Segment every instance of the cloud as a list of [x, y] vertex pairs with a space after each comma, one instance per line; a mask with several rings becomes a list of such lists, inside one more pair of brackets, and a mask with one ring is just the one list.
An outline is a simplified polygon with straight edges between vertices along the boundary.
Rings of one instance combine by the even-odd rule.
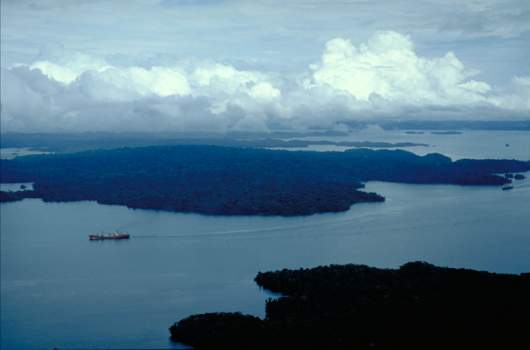
[[72, 52], [65, 56], [61, 55], [61, 48], [46, 48], [40, 55], [54, 55], [50, 58], [54, 61], [42, 60], [37, 61], [28, 66], [31, 69], [38, 69], [49, 78], [63, 83], [68, 84], [72, 82], [80, 76], [84, 71], [103, 71], [109, 67], [103, 60], [83, 54], [79, 52]]
[[491, 0], [471, 1], [463, 3], [457, 0], [447, 1], [445, 6], [451, 9], [451, 13], [447, 13], [437, 27], [442, 31], [463, 37], [495, 37], [512, 38], [530, 32], [530, 6], [528, 2], [516, 0], [509, 0], [505, 1]]
[[149, 67], [112, 65], [104, 59], [66, 51], [60, 54], [54, 49], [50, 59], [41, 59], [29, 65], [16, 65], [7, 69], [2, 68], [2, 131], [95, 131], [198, 130], [221, 131], [229, 129], [266, 129], [266, 109], [280, 99], [281, 93], [266, 73], [239, 70], [232, 66], [218, 63], [179, 64]]
[[517, 76], [512, 79], [511, 85], [508, 90], [492, 97], [491, 100], [495, 105], [504, 107], [504, 109], [511, 111], [514, 113], [518, 112], [524, 115], [528, 118], [530, 118], [530, 76]]
[[313, 66], [313, 75], [309, 85], [326, 85], [334, 89], [346, 92], [361, 101], [369, 101], [374, 98], [381, 98], [387, 101], [416, 105], [423, 105], [427, 104], [440, 105], [468, 104], [487, 101], [487, 94], [492, 88], [486, 83], [469, 79], [477, 72], [466, 70], [461, 61], [451, 51], [442, 57], [429, 60], [416, 55], [413, 44], [409, 38], [396, 32], [380, 32], [374, 36], [366, 43], [356, 47], [348, 40], [339, 38], [331, 40], [327, 43], [320, 64]]
[[515, 76], [509, 88], [499, 89], [478, 78], [478, 71], [467, 68], [453, 52], [429, 58], [419, 56], [410, 37], [389, 30], [376, 33], [364, 43], [355, 45], [347, 38], [334, 38], [325, 44], [320, 60], [294, 74], [288, 75], [267, 71], [241, 69], [226, 63], [195, 61], [166, 61], [149, 65], [123, 65], [112, 63], [108, 59], [83, 53], [53, 50], [53, 54], [43, 53], [35, 62], [2, 69], [2, 117], [1, 121], [2, 131], [118, 131], [203, 130], [214, 131], [237, 130], [267, 130], [278, 128], [332, 127], [337, 122], [347, 120], [389, 118], [496, 118], [503, 117], [530, 118], [530, 76]]

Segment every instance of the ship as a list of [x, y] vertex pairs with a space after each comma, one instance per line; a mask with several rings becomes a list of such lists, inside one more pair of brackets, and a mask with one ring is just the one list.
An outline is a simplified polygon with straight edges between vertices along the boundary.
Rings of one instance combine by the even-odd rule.
[[502, 187], [503, 192], [504, 191], [508, 190], [512, 190], [514, 187], [510, 185]]
[[103, 234], [93, 234], [89, 235], [89, 240], [91, 241], [106, 240], [118, 240], [129, 239], [130, 235], [127, 233], [117, 232], [113, 232], [115, 233]]

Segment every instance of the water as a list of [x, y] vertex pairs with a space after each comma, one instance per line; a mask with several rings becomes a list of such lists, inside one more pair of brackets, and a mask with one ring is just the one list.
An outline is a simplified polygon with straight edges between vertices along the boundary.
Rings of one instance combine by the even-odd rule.
[[29, 191], [33, 191], [33, 183], [29, 182], [30, 183], [0, 183], [0, 191], [10, 192]]
[[[373, 182], [367, 183], [367, 190], [386, 195], [387, 202], [354, 205], [348, 212], [291, 218], [279, 217], [216, 217], [130, 209], [120, 206], [100, 205], [94, 202], [50, 203], [32, 199], [0, 205], [1, 261], [1, 349], [68, 348], [172, 348], [180, 346], [169, 341], [167, 327], [175, 321], [190, 314], [213, 311], [240, 311], [263, 317], [265, 300], [270, 296], [255, 285], [253, 279], [258, 271], [304, 267], [335, 263], [358, 263], [381, 267], [396, 267], [410, 260], [424, 260], [440, 265], [517, 273], [530, 270], [530, 179], [516, 182], [513, 191], [503, 191], [498, 187], [464, 187], [444, 185], [413, 185]], [[88, 233], [116, 230], [127, 230], [133, 237], [128, 241], [88, 242]], [[508, 158], [530, 159], [530, 139], [516, 135], [509, 141], [515, 151], [526, 142], [526, 150]], [[428, 138], [464, 138], [463, 144], [473, 145], [476, 140], [465, 135], [432, 135]], [[483, 153], [470, 146], [475, 158], [486, 158], [495, 147], [487, 144]], [[453, 155], [466, 153], [445, 139], [446, 150], [454, 147]]]
[[[455, 160], [465, 158], [482, 159], [486, 158], [530, 160], [530, 131], [495, 131], [465, 130], [461, 134], [453, 135], [434, 135], [427, 131], [423, 131], [423, 134], [408, 134], [402, 130], [384, 130], [377, 128], [352, 131], [348, 136], [318, 137], [308, 137], [303, 140], [356, 141], [390, 142], [388, 143], [408, 142], [428, 144], [430, 147], [418, 146], [401, 148], [420, 155], [437, 152], [448, 156]], [[327, 145], [312, 145], [306, 148], [285, 148], [289, 150], [339, 151], [343, 151], [351, 147]]]
[[34, 150], [30, 148], [0, 148], [0, 159], [12, 159], [16, 157], [29, 155], [48, 154], [52, 152], [48, 152], [39, 150]]
[[[426, 144], [430, 147], [419, 146], [400, 148], [421, 155], [435, 152], [444, 154], [454, 159], [470, 158], [479, 159], [487, 158], [508, 159], [530, 160], [530, 131], [496, 131], [464, 130], [460, 135], [435, 135], [428, 131], [420, 131], [424, 134], [407, 134], [405, 130], [384, 130], [378, 127], [364, 129], [351, 131], [349, 135], [343, 136], [315, 136], [303, 138], [303, 140], [354, 141], [386, 142], [390, 143], [407, 142]], [[0, 148], [0, 159], [11, 159], [19, 156], [51, 153], [27, 148]], [[346, 147], [330, 145], [311, 145], [307, 147], [295, 148], [284, 148], [293, 151], [299, 150], [326, 151], [343, 151], [352, 147]], [[275, 149], [285, 149], [280, 147]]]
[[[239, 311], [263, 316], [266, 293], [258, 289], [252, 280], [258, 271], [304, 267], [334, 263], [360, 263], [383, 267], [394, 267], [411, 260], [423, 260], [442, 265], [474, 268], [500, 272], [530, 272], [530, 182], [526, 179], [510, 192], [497, 188], [368, 183], [367, 189], [387, 195], [387, 202], [356, 205], [348, 212], [297, 218], [208, 217], [191, 214], [177, 214], [103, 205], [92, 202], [48, 203], [35, 199], [1, 205], [2, 301], [2, 348], [88, 348], [97, 347], [122, 348], [175, 347], [168, 339], [167, 326], [188, 314], [211, 311]], [[115, 228], [128, 230], [132, 235], [131, 241], [88, 242], [88, 233]]]

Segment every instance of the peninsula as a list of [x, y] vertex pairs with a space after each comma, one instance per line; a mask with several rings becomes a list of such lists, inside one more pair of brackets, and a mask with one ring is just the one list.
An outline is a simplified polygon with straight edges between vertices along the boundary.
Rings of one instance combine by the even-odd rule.
[[461, 160], [454, 162], [449, 158], [439, 154], [420, 156], [401, 150], [350, 149], [344, 152], [299, 152], [232, 147], [184, 145], [180, 146], [155, 146], [27, 156], [0, 161], [2, 183], [34, 182], [34, 190], [0, 194], [0, 201], [11, 201], [29, 197], [52, 201], [94, 200], [104, 204], [116, 204], [137, 208], [220, 215], [307, 215], [316, 213], [346, 211], [355, 203], [384, 201], [384, 196], [362, 191], [363, 182], [372, 180], [422, 184], [505, 185], [513, 180], [495, 174], [530, 171], [530, 162], [511, 160]]
[[283, 295], [279, 298], [267, 300], [265, 319], [238, 313], [211, 313], [190, 316], [172, 325], [169, 330], [173, 340], [190, 345], [197, 349], [442, 349], [520, 348], [528, 342], [525, 320], [530, 312], [530, 274], [513, 275], [482, 272], [473, 270], [438, 267], [424, 262], [410, 262], [397, 269], [382, 269], [360, 265], [335, 265], [304, 269], [259, 273], [255, 279], [258, 286]]

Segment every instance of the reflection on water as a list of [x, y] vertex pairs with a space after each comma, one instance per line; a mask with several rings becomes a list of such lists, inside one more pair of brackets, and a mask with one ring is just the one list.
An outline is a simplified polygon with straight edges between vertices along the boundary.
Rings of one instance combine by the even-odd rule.
[[[367, 189], [387, 196], [387, 202], [355, 205], [348, 212], [300, 217], [223, 217], [129, 209], [119, 206], [100, 205], [94, 202], [48, 203], [33, 199], [1, 205], [1, 248], [2, 348], [81, 348], [102, 347], [119, 348], [176, 347], [168, 339], [167, 326], [188, 314], [212, 311], [240, 311], [262, 316], [267, 295], [252, 282], [257, 271], [304, 267], [335, 263], [360, 263], [383, 267], [394, 267], [411, 260], [426, 260], [439, 265], [460, 266], [502, 272], [530, 271], [530, 180], [523, 180], [511, 191], [503, 191], [497, 187], [465, 187], [441, 185], [410, 185], [373, 182], [367, 184]], [[88, 233], [115, 230], [127, 230], [133, 237], [128, 241], [88, 242]]]

